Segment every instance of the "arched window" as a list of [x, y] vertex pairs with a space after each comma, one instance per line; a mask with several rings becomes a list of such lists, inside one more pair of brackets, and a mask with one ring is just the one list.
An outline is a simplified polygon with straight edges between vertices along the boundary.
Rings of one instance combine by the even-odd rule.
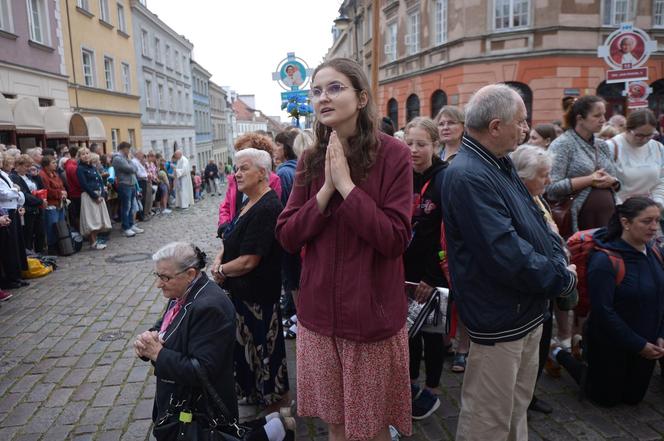
[[447, 98], [446, 94], [443, 90], [437, 89], [439, 90], [434, 91], [431, 97], [431, 119], [435, 118], [440, 110], [447, 104]]
[[392, 121], [396, 131], [397, 129], [398, 131], [398, 123], [399, 125], [398, 116], [398, 103], [396, 99], [392, 98], [388, 101], [387, 108], [387, 115]]
[[420, 116], [420, 102], [418, 96], [415, 94], [413, 94], [408, 97], [406, 104], [406, 124], [414, 118]]
[[658, 79], [649, 86], [653, 89], [648, 99], [649, 104], [649, 108], [654, 112], [659, 121], [661, 116], [664, 114], [664, 79]]
[[519, 82], [504, 82], [509, 86], [517, 90], [517, 91], [521, 96], [525, 104], [527, 113], [527, 121], [529, 126], [532, 126], [532, 112], [533, 96], [532, 91], [529, 86], [523, 83]]
[[607, 103], [605, 117], [607, 120], [612, 116], [618, 114], [625, 115], [626, 105], [626, 100], [622, 93], [624, 89], [624, 83], [618, 83], [608, 84], [604, 81], [596, 88], [596, 94], [604, 99]]

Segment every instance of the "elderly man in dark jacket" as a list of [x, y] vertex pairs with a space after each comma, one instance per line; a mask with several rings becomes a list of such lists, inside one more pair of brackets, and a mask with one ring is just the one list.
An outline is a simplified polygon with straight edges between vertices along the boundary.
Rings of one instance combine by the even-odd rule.
[[463, 139], [463, 147], [444, 175], [442, 186], [442, 206], [452, 285], [455, 289], [460, 316], [467, 328], [472, 342], [462, 390], [462, 405], [456, 436], [457, 441], [494, 440], [528, 440], [527, 411], [535, 385], [538, 363], [538, 347], [542, 331], [542, 323], [548, 316], [547, 303], [557, 296], [571, 292], [576, 284], [575, 267], [567, 265], [564, 253], [516, 172], [507, 154], [515, 149], [522, 135], [528, 131], [527, 114], [524, 102], [516, 91], [505, 85], [489, 85], [476, 92], [466, 106], [466, 135]]

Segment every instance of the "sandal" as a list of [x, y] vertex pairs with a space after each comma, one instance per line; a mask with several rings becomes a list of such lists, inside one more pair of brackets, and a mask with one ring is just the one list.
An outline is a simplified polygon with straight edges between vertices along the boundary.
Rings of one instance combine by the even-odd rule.
[[469, 353], [457, 353], [454, 357], [451, 368], [451, 371], [457, 373], [464, 373], [465, 371], [468, 354]]

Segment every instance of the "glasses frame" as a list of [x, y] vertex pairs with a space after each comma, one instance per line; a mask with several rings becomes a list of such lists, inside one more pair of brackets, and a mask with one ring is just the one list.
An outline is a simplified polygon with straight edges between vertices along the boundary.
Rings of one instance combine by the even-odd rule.
[[189, 269], [193, 267], [188, 267], [183, 270], [171, 276], [157, 273], [159, 272], [154, 271], [153, 270], [152, 275], [159, 278], [162, 282], [167, 283], [178, 276], [179, 275], [184, 273]]
[[635, 132], [635, 130], [629, 130], [630, 134], [634, 137], [640, 139], [651, 139], [658, 135], [656, 131], [648, 135], [646, 135], [640, 134]]
[[[351, 89], [355, 91], [358, 91], [351, 86], [347, 86], [343, 84], [339, 83], [333, 83], [329, 84], [323, 88], [313, 87], [309, 93], [309, 97], [312, 102], [319, 102], [322, 96], [324, 92], [329, 99], [334, 99], [337, 97], [347, 89]], [[329, 91], [330, 87], [339, 87], [340, 89], [338, 93], [332, 94]], [[319, 96], [314, 95], [314, 90], [319, 90], [320, 92]]]

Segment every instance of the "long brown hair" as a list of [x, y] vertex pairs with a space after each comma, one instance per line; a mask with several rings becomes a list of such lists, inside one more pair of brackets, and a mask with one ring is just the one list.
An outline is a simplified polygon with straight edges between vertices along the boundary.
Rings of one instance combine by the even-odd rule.
[[[377, 128], [378, 119], [374, 103], [370, 93], [369, 82], [362, 68], [356, 61], [346, 58], [335, 58], [327, 61], [318, 66], [313, 73], [312, 82], [320, 70], [326, 68], [331, 68], [347, 77], [350, 81], [358, 97], [363, 91], [367, 97], [367, 104], [359, 110], [357, 118], [357, 130], [355, 134], [348, 138], [348, 150], [346, 151], [352, 179], [356, 182], [363, 180], [367, 175], [369, 170], [375, 161], [379, 142]], [[305, 185], [310, 184], [314, 178], [324, 173], [326, 151], [332, 129], [316, 119], [314, 126], [315, 142], [304, 158]]]

